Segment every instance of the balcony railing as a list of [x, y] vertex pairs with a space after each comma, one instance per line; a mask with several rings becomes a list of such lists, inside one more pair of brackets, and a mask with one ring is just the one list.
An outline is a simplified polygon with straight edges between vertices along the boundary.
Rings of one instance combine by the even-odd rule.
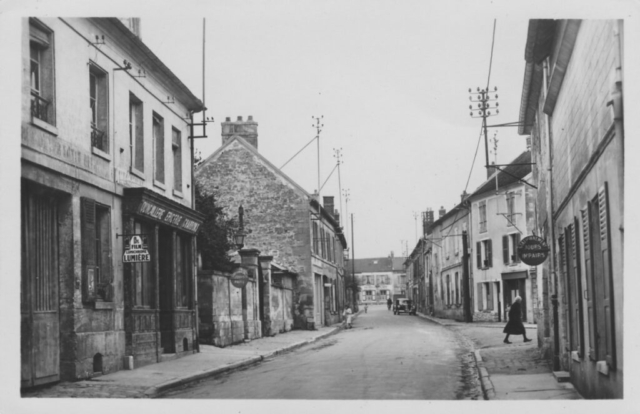
[[32, 91], [31, 94], [31, 115], [35, 118], [39, 119], [45, 122], [50, 123], [50, 118], [49, 112], [50, 102], [37, 94], [36, 92]]
[[92, 128], [91, 135], [91, 140], [92, 146], [106, 153], [110, 152], [109, 151], [108, 144], [108, 138], [105, 132], [96, 128], [92, 123], [91, 130]]

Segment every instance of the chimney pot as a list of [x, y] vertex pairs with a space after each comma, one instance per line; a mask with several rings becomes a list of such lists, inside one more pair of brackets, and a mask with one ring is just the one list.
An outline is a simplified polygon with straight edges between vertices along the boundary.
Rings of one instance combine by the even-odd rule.
[[248, 121], [253, 121], [253, 116], [251, 115], [248, 116]]
[[230, 117], [226, 117], [225, 122], [230, 122]]
[[237, 121], [243, 121], [243, 120], [242, 116], [238, 116], [237, 119]]

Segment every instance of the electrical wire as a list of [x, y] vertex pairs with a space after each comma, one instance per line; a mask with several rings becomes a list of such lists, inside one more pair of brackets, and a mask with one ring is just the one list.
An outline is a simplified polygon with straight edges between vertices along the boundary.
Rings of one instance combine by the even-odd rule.
[[279, 168], [281, 169], [285, 167], [283, 166], [285, 166], [292, 160], [301, 152], [315, 140], [319, 136], [316, 136], [310, 141], [300, 150], [286, 162]]
[[494, 49], [495, 35], [496, 23], [496, 19], [494, 19], [492, 42], [490, 58], [490, 62], [488, 76], [486, 90], [488, 91], [490, 80], [492, 65], [493, 53]]

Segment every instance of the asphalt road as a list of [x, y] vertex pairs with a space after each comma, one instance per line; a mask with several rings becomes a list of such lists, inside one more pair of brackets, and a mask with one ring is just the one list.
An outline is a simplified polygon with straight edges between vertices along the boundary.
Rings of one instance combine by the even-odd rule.
[[473, 360], [466, 341], [457, 334], [441, 326], [418, 317], [404, 314], [395, 316], [384, 306], [370, 306], [367, 314], [361, 313], [350, 330], [343, 330], [337, 334], [289, 353], [266, 360], [258, 365], [209, 379], [169, 393], [163, 398], [220, 399], [293, 399], [426, 400], [482, 399], [476, 372], [472, 365]]

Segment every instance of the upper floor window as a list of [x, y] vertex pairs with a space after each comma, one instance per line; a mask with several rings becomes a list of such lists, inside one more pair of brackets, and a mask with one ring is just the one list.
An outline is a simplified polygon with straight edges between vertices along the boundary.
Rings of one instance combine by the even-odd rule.
[[174, 190], [182, 192], [182, 150], [181, 135], [180, 131], [175, 128], [172, 128], [172, 147], [173, 157], [174, 179]]
[[29, 19], [30, 49], [30, 78], [31, 100], [30, 108], [33, 119], [38, 119], [51, 125], [55, 125], [54, 97], [54, 73], [53, 50], [53, 32], [36, 19]]
[[317, 222], [314, 221], [312, 225], [312, 229], [313, 249], [313, 253], [318, 254], [318, 245], [319, 237], [318, 230], [318, 226]]
[[164, 141], [164, 119], [155, 113], [153, 115], [153, 137], [155, 149], [155, 159], [154, 178], [156, 182], [164, 184], [165, 178], [164, 168], [165, 164], [164, 156], [165, 158]]
[[129, 103], [129, 125], [130, 145], [132, 149], [131, 160], [132, 169], [141, 173], [144, 172], [144, 141], [143, 118], [143, 105], [141, 101], [132, 94], [130, 94]]
[[483, 201], [479, 203], [479, 231], [480, 233], [488, 231], [487, 230], [487, 224], [486, 205], [486, 201]]
[[108, 82], [107, 73], [94, 64], [90, 62], [89, 69], [90, 108], [91, 142], [92, 147], [97, 149], [105, 153], [109, 153], [108, 124]]
[[515, 218], [515, 194], [516, 193], [510, 192], [506, 194], [507, 212], [507, 226], [513, 226], [514, 224], [513, 225]]
[[492, 267], [492, 239], [476, 242], [476, 252], [477, 268], [482, 269], [488, 268]]
[[518, 245], [520, 241], [520, 233], [516, 233], [512, 234], [503, 236], [503, 260], [504, 264], [514, 264], [520, 262], [520, 258], [517, 249]]

